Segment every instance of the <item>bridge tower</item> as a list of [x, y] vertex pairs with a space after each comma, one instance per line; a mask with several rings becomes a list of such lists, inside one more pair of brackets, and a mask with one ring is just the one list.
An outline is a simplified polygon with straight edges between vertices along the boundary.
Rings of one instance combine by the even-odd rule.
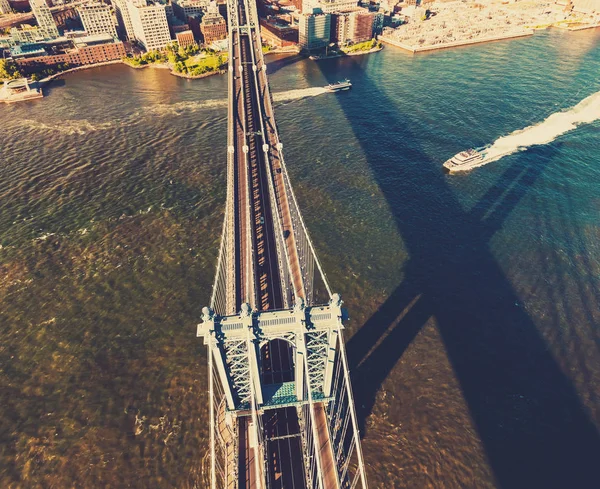
[[340, 295], [332, 293], [309, 236], [291, 185], [275, 120], [262, 48], [255, 0], [228, 0], [229, 47], [228, 66], [228, 116], [227, 197], [220, 250], [210, 306], [203, 309], [197, 334], [208, 348], [210, 451], [207, 486], [213, 489], [276, 489], [280, 488], [333, 489], [367, 488], [366, 477], [343, 337], [345, 315]]

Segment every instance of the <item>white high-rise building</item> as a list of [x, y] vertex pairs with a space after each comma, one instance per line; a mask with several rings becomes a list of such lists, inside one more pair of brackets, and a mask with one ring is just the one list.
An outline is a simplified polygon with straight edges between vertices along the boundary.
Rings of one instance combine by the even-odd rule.
[[113, 19], [111, 6], [101, 3], [90, 3], [77, 7], [83, 26], [89, 36], [100, 34], [109, 34], [116, 38], [117, 34], [115, 24]]
[[59, 37], [59, 33], [49, 8], [45, 1], [46, 0], [29, 0], [30, 5], [40, 30], [45, 32], [49, 38], [55, 38]]
[[330, 41], [331, 15], [320, 13], [318, 14], [303, 14], [299, 16], [299, 21], [298, 25], [299, 29], [299, 44], [301, 48], [309, 50], [325, 47]]
[[12, 12], [12, 10], [8, 0], [0, 0], [0, 14], [8, 14]]
[[126, 38], [132, 41], [136, 40], [129, 10], [129, 4], [131, 3], [136, 6], [142, 6], [146, 5], [145, 0], [111, 0], [116, 14], [118, 24], [122, 32], [124, 32]]
[[168, 23], [167, 19], [165, 6], [160, 4], [137, 6], [129, 1], [129, 13], [134, 34], [136, 40], [140, 42], [147, 51], [163, 49], [168, 44], [172, 42]]

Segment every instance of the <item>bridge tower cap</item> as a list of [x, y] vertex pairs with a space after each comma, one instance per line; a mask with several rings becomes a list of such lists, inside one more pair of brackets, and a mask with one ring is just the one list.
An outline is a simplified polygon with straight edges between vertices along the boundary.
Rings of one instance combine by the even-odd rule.
[[278, 150], [282, 150], [283, 148], [283, 144], [280, 142], [277, 143], [277, 148]]
[[253, 64], [252, 68], [255, 73], [257, 70], [257, 68], [255, 64]]
[[268, 152], [269, 149], [269, 145], [267, 144], [263, 144], [262, 148], [265, 153]]
[[210, 307], [206, 306], [202, 308], [202, 320], [205, 322], [212, 321], [214, 316], [214, 313]]
[[249, 303], [246, 302], [241, 305], [240, 315], [243, 317], [247, 317], [251, 315], [252, 311], [252, 308]]
[[246, 145], [244, 145], [243, 148], [242, 147], [244, 153], [248, 153], [249, 149], [250, 148]]

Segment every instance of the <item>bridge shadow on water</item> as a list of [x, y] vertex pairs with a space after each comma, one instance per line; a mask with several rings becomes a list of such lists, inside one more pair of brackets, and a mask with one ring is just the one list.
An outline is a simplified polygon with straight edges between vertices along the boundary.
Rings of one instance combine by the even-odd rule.
[[[585, 489], [598, 487], [600, 479], [600, 439], [597, 429], [588, 416], [571, 382], [560, 369], [532, 320], [519, 304], [519, 298], [490, 250], [490, 240], [541, 174], [556, 151], [557, 145], [532, 149], [538, 157], [535, 164], [526, 164], [518, 157], [471, 210], [465, 210], [452, 191], [441, 168], [441, 161], [433, 161], [418, 144], [419, 138], [412, 133], [413, 123], [361, 68], [359, 62], [345, 59], [342, 66], [336, 62], [320, 62], [319, 67], [328, 82], [338, 80], [341, 71], [349, 74], [359, 70], [360, 94], [339, 97], [338, 101], [364, 153], [374, 177], [385, 197], [410, 257], [404, 268], [404, 279], [379, 309], [349, 341], [347, 347], [362, 433], [380, 387], [409, 345], [430, 318], [434, 317], [499, 488]], [[382, 157], [382, 148], [391, 147], [390, 140], [398, 141], [394, 157]]]
[[276, 58], [271, 58], [267, 57], [266, 61], [268, 65], [267, 69], [267, 73], [271, 75], [284, 68], [291, 65], [303, 60], [306, 59], [306, 56], [302, 54], [286, 53], [281, 53], [272, 55]]

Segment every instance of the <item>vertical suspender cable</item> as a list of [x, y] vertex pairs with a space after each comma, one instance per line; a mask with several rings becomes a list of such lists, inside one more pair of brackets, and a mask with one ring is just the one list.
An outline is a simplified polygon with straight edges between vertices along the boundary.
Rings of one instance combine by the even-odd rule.
[[211, 489], [216, 489], [215, 454], [215, 428], [214, 409], [213, 370], [212, 358], [213, 354], [212, 347], [212, 338], [209, 336], [208, 355], [209, 385], [209, 399], [210, 421], [210, 442], [211, 458], [210, 465]]

